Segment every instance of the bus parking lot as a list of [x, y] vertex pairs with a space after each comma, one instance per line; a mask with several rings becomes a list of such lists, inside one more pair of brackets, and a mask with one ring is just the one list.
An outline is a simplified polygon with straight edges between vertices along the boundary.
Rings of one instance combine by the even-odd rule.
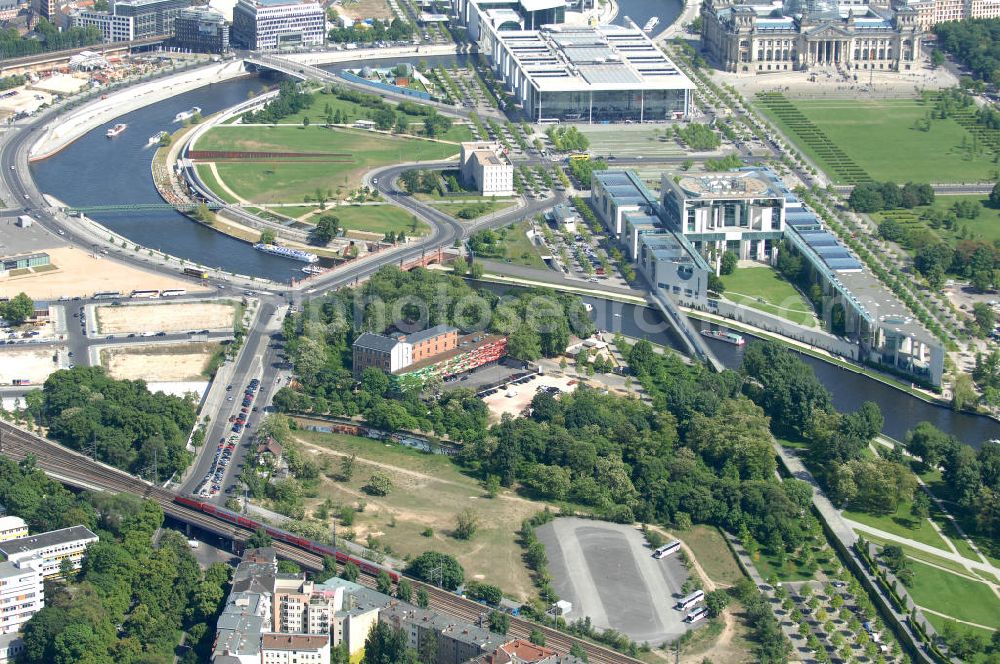
[[612, 628], [638, 643], [648, 642], [651, 646], [674, 640], [690, 627], [683, 621], [688, 612], [673, 608], [682, 595], [681, 588], [689, 575], [677, 554], [655, 560], [640, 530], [628, 525], [574, 518], [559, 518], [535, 530], [539, 540], [545, 545], [554, 587], [560, 597], [571, 602], [574, 608], [564, 616], [568, 622], [589, 617], [597, 629]]

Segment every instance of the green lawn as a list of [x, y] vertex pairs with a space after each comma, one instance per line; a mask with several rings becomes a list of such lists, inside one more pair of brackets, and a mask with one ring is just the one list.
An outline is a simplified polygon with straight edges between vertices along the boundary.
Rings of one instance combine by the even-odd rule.
[[829, 144], [810, 127], [797, 123], [771, 105], [757, 100], [757, 106], [816, 163], [838, 181], [849, 181], [843, 174], [844, 163], [836, 149], [840, 149], [861, 169], [875, 180], [930, 182], [966, 182], [991, 179], [995, 166], [986, 154], [970, 157], [962, 147], [963, 141], [972, 142], [971, 134], [953, 119], [933, 120], [929, 132], [914, 129], [914, 122], [923, 119], [932, 106], [917, 100], [786, 100], [820, 131]]
[[458, 153], [458, 147], [451, 144], [392, 136], [353, 129], [328, 129], [321, 127], [242, 127], [237, 125], [214, 127], [198, 142], [198, 149], [271, 152], [331, 153], [339, 156], [317, 158], [325, 161], [284, 160], [266, 161], [257, 160], [216, 162], [221, 179], [241, 197], [260, 203], [301, 202], [304, 196], [313, 196], [318, 188], [332, 193], [360, 186], [362, 174], [374, 168], [404, 161], [424, 161], [446, 159]]
[[343, 228], [354, 230], [381, 233], [403, 231], [406, 236], [425, 235], [428, 229], [425, 223], [419, 221], [414, 225], [414, 216], [404, 210], [393, 205], [386, 204], [375, 206], [340, 206], [330, 209], [329, 213], [338, 217]]
[[810, 305], [795, 288], [776, 271], [766, 266], [738, 268], [731, 274], [721, 277], [726, 287], [724, 298], [748, 307], [758, 309], [805, 326], [815, 326], [815, 320]]
[[225, 191], [218, 181], [209, 165], [196, 165], [197, 173], [203, 184], [223, 200], [228, 203], [237, 203], [238, 201]]
[[272, 212], [280, 214], [288, 217], [297, 218], [310, 212], [317, 209], [317, 206], [313, 205], [307, 205], [303, 206], [286, 206], [276, 207], [272, 209]]
[[[508, 207], [513, 204], [506, 202], [501, 202], [486, 200], [475, 203], [434, 203], [433, 207], [449, 215], [464, 221], [466, 220], [478, 218]], [[460, 211], [471, 207], [482, 206], [477, 212], [475, 216], [465, 219], [457, 216]]]
[[910, 561], [914, 574], [913, 584], [908, 590], [917, 605], [929, 608], [958, 619], [988, 626], [1000, 626], [1000, 600], [987, 585], [937, 569], [916, 561]]
[[947, 545], [927, 520], [914, 517], [910, 514], [911, 501], [901, 502], [895, 513], [884, 515], [876, 515], [864, 512], [845, 510], [842, 515], [849, 519], [892, 534], [948, 551]]
[[961, 239], [979, 239], [989, 243], [1000, 240], [1000, 209], [989, 205], [987, 196], [970, 195], [960, 196], [943, 195], [937, 196], [932, 206], [923, 206], [908, 210], [892, 210], [874, 214], [873, 217], [880, 222], [885, 219], [891, 218], [909, 228], [919, 227], [930, 228], [921, 217], [927, 210], [934, 209], [946, 212], [956, 203], [962, 201], [976, 201], [982, 205], [980, 215], [974, 219], [959, 219], [956, 226], [950, 229], [943, 226], [931, 230], [940, 238], [953, 244]]
[[[372, 109], [363, 106], [357, 103], [340, 99], [331, 94], [315, 93], [312, 105], [300, 112], [282, 119], [279, 123], [286, 124], [301, 124], [304, 117], [308, 117], [312, 125], [323, 125], [326, 120], [326, 106], [330, 105], [330, 112], [334, 114], [339, 110], [347, 116], [345, 124], [349, 124], [359, 119], [370, 119], [373, 113]], [[456, 142], [468, 141], [473, 140], [472, 131], [466, 126], [454, 125], [449, 131], [437, 138], [441, 140]], [[413, 133], [423, 133], [423, 116], [417, 115], [405, 114], [408, 121], [413, 125], [412, 129]]]
[[960, 563], [947, 558], [937, 556], [906, 545], [902, 545], [897, 542], [879, 537], [868, 533], [863, 533], [865, 540], [882, 546], [891, 545], [895, 545], [900, 546], [906, 555], [913, 558], [937, 565], [961, 574], [970, 575], [970, 572]]
[[546, 268], [545, 264], [540, 255], [537, 247], [533, 245], [525, 233], [530, 225], [528, 221], [523, 221], [502, 230], [505, 250], [504, 260], [509, 260], [513, 263], [538, 268]]

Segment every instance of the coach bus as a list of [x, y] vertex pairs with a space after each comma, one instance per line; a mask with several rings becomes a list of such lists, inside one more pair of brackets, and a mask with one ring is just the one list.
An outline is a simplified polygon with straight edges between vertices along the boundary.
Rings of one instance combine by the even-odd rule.
[[693, 611], [689, 612], [684, 619], [684, 623], [685, 622], [692, 624], [701, 620], [708, 616], [708, 609], [705, 607], [699, 607]]
[[131, 298], [157, 298], [161, 295], [159, 290], [133, 290], [130, 295]]
[[681, 546], [680, 541], [675, 540], [657, 548], [653, 553], [653, 557], [657, 559], [661, 559], [679, 551]]
[[676, 607], [679, 610], [686, 610], [694, 606], [705, 599], [705, 593], [701, 590], [697, 590], [682, 598], [677, 602]]
[[120, 291], [101, 291], [94, 294], [92, 299], [98, 300], [103, 299], [114, 299], [122, 296], [121, 295]]
[[183, 274], [194, 277], [204, 280], [208, 279], [208, 272], [202, 269], [198, 268], [187, 267], [183, 269]]
[[160, 293], [160, 297], [168, 297], [181, 296], [186, 295], [186, 289], [167, 289], [169, 290], [164, 290]]
[[28, 379], [12, 379], [12, 386], [24, 386], [31, 385], [32, 380]]

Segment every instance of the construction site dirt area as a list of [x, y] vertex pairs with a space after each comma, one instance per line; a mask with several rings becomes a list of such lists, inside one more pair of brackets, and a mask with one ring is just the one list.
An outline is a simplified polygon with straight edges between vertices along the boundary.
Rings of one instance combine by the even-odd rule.
[[128, 284], [128, 289], [145, 290], [186, 289], [191, 290], [192, 282], [166, 276], [124, 265], [98, 254], [92, 254], [69, 246], [42, 250], [50, 256], [51, 264], [58, 268], [46, 272], [16, 277], [0, 278], [0, 297], [12, 297], [23, 291], [34, 300], [55, 300], [61, 297], [87, 297], [99, 291], [122, 291], [122, 284]]
[[219, 343], [183, 343], [181, 344], [162, 344], [101, 349], [100, 354], [100, 362], [112, 378], [120, 380], [144, 380], [148, 382], [188, 382], [206, 379], [205, 372], [213, 356], [219, 350]]
[[186, 303], [155, 303], [138, 305], [114, 306], [100, 306], [95, 310], [99, 334], [178, 332], [206, 329], [211, 330], [231, 329], [234, 323], [235, 305], [228, 302], [190, 302]]
[[45, 347], [26, 350], [0, 350], [0, 385], [10, 385], [16, 380], [22, 381], [27, 380], [34, 384], [43, 383], [51, 373], [61, 368], [58, 363], [58, 356], [64, 356], [66, 348]]
[[569, 376], [539, 375], [532, 380], [522, 384], [499, 388], [494, 394], [483, 396], [482, 400], [488, 406], [492, 420], [499, 421], [504, 414], [509, 414], [516, 418], [524, 410], [529, 407], [532, 400], [539, 388], [546, 387], [558, 388], [561, 392], [570, 392], [574, 391], [579, 380]]

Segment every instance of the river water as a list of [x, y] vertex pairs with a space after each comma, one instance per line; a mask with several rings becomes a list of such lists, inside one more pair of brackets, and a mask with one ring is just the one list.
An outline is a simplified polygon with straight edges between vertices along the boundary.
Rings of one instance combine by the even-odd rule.
[[[899, 440], [920, 421], [928, 421], [977, 449], [987, 440], [1000, 438], [1000, 423], [988, 417], [955, 412], [949, 408], [928, 403], [906, 393], [869, 378], [804, 354], [799, 354], [830, 392], [834, 406], [841, 412], [854, 411], [866, 401], [872, 401], [879, 405], [885, 418], [884, 433]], [[682, 345], [657, 311], [648, 308], [593, 298], [583, 298], [594, 306], [594, 319], [599, 328], [637, 338], [645, 338], [653, 342], [680, 350]], [[740, 364], [744, 348], [708, 338], [708, 343], [718, 358], [727, 368], [736, 369]], [[697, 328], [706, 327], [706, 323], [691, 319]]]
[[[128, 123], [129, 129], [112, 141], [105, 137], [106, 126], [95, 129], [52, 158], [32, 165], [33, 174], [41, 190], [69, 204], [83, 206], [162, 202], [154, 187], [150, 170], [151, 148], [145, 147], [149, 137], [161, 130], [175, 128], [174, 115], [198, 105], [206, 115], [243, 101], [251, 91], [259, 90], [263, 82], [254, 76], [202, 88], [128, 114], [119, 121]], [[255, 252], [248, 244], [209, 230], [176, 212], [110, 213], [88, 215], [136, 243], [203, 264], [229, 271], [281, 281], [300, 275], [301, 263]], [[977, 448], [985, 439], [1000, 438], [1000, 424], [988, 418], [953, 412], [948, 408], [932, 405], [873, 380], [807, 356], [802, 356], [831, 393], [836, 407], [843, 411], [852, 411], [868, 400], [878, 403], [886, 417], [885, 433], [899, 439], [920, 420], [926, 420]], [[601, 328], [675, 347], [679, 347], [657, 311], [593, 298], [597, 323]], [[619, 22], [626, 13], [642, 27], [651, 15], [660, 10], [661, 30], [680, 12], [680, 1], [620, 0]], [[743, 350], [720, 342], [709, 340], [718, 357], [728, 367], [737, 368]], [[430, 64], [447, 64], [457, 61], [453, 55], [427, 59]], [[365, 63], [380, 67], [393, 62], [378, 60]], [[348, 64], [337, 64], [328, 69], [344, 68]]]

